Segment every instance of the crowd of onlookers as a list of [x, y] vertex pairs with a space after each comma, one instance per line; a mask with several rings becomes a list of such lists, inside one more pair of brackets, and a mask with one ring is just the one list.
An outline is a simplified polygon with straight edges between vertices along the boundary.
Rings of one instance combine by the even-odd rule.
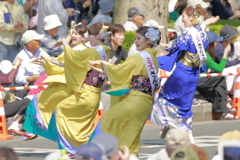
[[[112, 24], [112, 19], [114, 4], [114, 0], [0, 0], [0, 58], [1, 66], [0, 81], [2, 86], [26, 86], [47, 84], [42, 81], [47, 77], [43, 66], [31, 63], [31, 61], [41, 56], [54, 57], [58, 57], [63, 51], [61, 38], [65, 38], [74, 46], [82, 41], [77, 42], [77, 34], [72, 32], [72, 28], [80, 23], [89, 26], [96, 23], [101, 22]], [[208, 52], [216, 63], [222, 64], [222, 69], [208, 70], [208, 73], [220, 72], [227, 73], [236, 73], [240, 62], [240, 53], [238, 53], [240, 46], [240, 37], [235, 38], [240, 33], [240, 28], [236, 29], [228, 25], [224, 26], [219, 33], [209, 32], [209, 26], [215, 23], [220, 19], [229, 19], [231, 20], [240, 18], [240, 0], [170, 0], [169, 5], [170, 16], [175, 20], [174, 30], [168, 30], [174, 33], [169, 44], [183, 32], [184, 28], [181, 13], [182, 9], [187, 6], [195, 6], [199, 4], [208, 11], [210, 17], [203, 22], [202, 27], [207, 33], [210, 42]], [[115, 64], [122, 63], [127, 57], [137, 53], [136, 45], [133, 43], [128, 52], [122, 47], [125, 37], [125, 31], [135, 31], [141, 26], [151, 26], [158, 27], [159, 29], [163, 27], [154, 20], [146, 20], [145, 18], [149, 11], [146, 11], [136, 6], [132, 6], [128, 11], [127, 16], [127, 20], [123, 25], [119, 24], [115, 24], [111, 26], [111, 34], [109, 43], [111, 58], [116, 57]], [[231, 104], [236, 76], [214, 78], [214, 82], [209, 83], [200, 81], [197, 89], [201, 95], [213, 104], [213, 119], [240, 119], [232, 114], [238, 112]], [[8, 117], [8, 132], [24, 136], [24, 132], [21, 128], [26, 108], [32, 97], [44, 89], [37, 89], [33, 90], [24, 90], [9, 92], [4, 92], [4, 106], [6, 117]], [[189, 155], [194, 157], [201, 156], [197, 159], [207, 159], [206, 153], [201, 149], [195, 146], [191, 147], [184, 132], [180, 135], [180, 131], [171, 131], [166, 138], [166, 148], [148, 159], [166, 159], [161, 157], [168, 157], [168, 159], [182, 158]], [[129, 160], [127, 148], [123, 153], [117, 150], [117, 139], [116, 143], [106, 140], [99, 142], [100, 146], [93, 143], [87, 144], [80, 147], [76, 155], [80, 159], [111, 159], [112, 156], [118, 156]], [[14, 157], [13, 150], [6, 148], [0, 148], [0, 157], [6, 154], [10, 154]], [[109, 101], [103, 101], [105, 108], [108, 108]], [[14, 64], [4, 63], [5, 59], [10, 61]], [[111, 143], [110, 148], [104, 148], [110, 144], [103, 144], [107, 142]], [[94, 154], [89, 152], [88, 147], [94, 150]], [[239, 132], [230, 132], [227, 134], [239, 134]], [[84, 40], [85, 45], [90, 47], [90, 44]], [[111, 154], [107, 154], [107, 149], [111, 150]], [[105, 135], [107, 140], [111, 135]], [[166, 47], [165, 43], [159, 46]], [[210, 85], [215, 83], [216, 86]], [[179, 132], [176, 136], [175, 132]]]
[[[170, 129], [166, 136], [165, 146], [156, 153], [149, 156], [146, 160], [209, 160], [207, 152], [202, 148], [198, 147], [191, 143], [188, 135], [185, 130], [177, 129]], [[116, 160], [114, 159], [122, 160], [138, 160], [138, 156], [129, 154], [129, 148], [123, 145], [123, 150], [118, 150], [118, 139], [114, 136], [110, 134], [106, 133], [101, 133], [93, 138], [91, 142], [80, 146], [77, 150], [75, 154], [75, 160]], [[240, 155], [240, 148], [239, 144], [240, 138], [240, 131], [236, 130], [224, 133], [220, 138], [217, 145], [216, 149], [216, 153], [212, 160], [238, 160]], [[18, 160], [18, 157], [16, 153], [12, 148], [4, 147], [0, 147], [0, 159], [7, 160]], [[70, 160], [65, 150], [60, 150], [53, 152], [46, 156], [44, 160]]]

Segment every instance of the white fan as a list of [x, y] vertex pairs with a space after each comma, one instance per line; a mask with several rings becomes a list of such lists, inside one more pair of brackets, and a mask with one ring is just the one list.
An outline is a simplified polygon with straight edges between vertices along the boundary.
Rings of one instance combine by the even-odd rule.
[[13, 66], [13, 64], [8, 60], [3, 60], [0, 64], [0, 71], [5, 74], [7, 74], [12, 70]]

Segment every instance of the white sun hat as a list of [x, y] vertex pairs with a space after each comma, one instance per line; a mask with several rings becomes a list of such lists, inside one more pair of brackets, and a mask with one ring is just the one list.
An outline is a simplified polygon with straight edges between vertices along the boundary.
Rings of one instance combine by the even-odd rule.
[[13, 66], [13, 64], [8, 60], [3, 60], [0, 64], [0, 71], [5, 74], [7, 74], [12, 70]]
[[45, 25], [44, 26], [44, 30], [49, 30], [57, 27], [62, 26], [62, 24], [59, 19], [59, 17], [55, 14], [51, 14], [53, 15], [46, 16], [44, 19]]

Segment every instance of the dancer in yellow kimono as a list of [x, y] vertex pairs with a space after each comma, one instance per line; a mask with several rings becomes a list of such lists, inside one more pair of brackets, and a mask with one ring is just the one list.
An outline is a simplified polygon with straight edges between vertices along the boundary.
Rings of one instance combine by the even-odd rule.
[[92, 133], [94, 120], [97, 113], [100, 101], [100, 95], [101, 87], [104, 82], [106, 75], [97, 72], [91, 69], [88, 65], [88, 60], [101, 60], [108, 61], [110, 48], [104, 45], [103, 41], [107, 42], [111, 33], [110, 30], [110, 26], [104, 25], [101, 23], [97, 23], [89, 27], [88, 31], [90, 43], [94, 48], [89, 48], [82, 51], [76, 51], [72, 49], [68, 44], [65, 39], [63, 39], [64, 51], [64, 64], [65, 74], [67, 86], [72, 92], [67, 98], [62, 101], [56, 106], [55, 113], [52, 123], [50, 123], [51, 128], [50, 133], [51, 135], [57, 134], [58, 136], [59, 148], [64, 148], [70, 155], [75, 155], [76, 149], [81, 145], [88, 142], [89, 136]]
[[[105, 72], [108, 77], [108, 79], [111, 83], [111, 90], [107, 92], [111, 95], [120, 96], [122, 95], [121, 99], [116, 100], [112, 102], [109, 110], [103, 115], [94, 132], [92, 135], [92, 137], [100, 132], [106, 132], [111, 134], [115, 136], [119, 139], [119, 147], [122, 148], [122, 144], [128, 146], [131, 153], [138, 154], [140, 146], [140, 135], [146, 121], [151, 112], [152, 108], [153, 96], [155, 91], [159, 86], [159, 82], [157, 74], [158, 70], [158, 63], [156, 58], [157, 50], [152, 49], [153, 46], [157, 46], [159, 42], [160, 38], [160, 33], [158, 29], [147, 27], [140, 27], [136, 32], [136, 38], [135, 42], [137, 49], [141, 53], [128, 57], [124, 63], [116, 65], [113, 65], [107, 62], [103, 61], [89, 61], [92, 66], [90, 67], [104, 74]], [[101, 64], [106, 68], [106, 73], [104, 70], [96, 68], [95, 66]]]
[[[64, 99], [67, 98], [72, 91], [67, 87], [65, 77], [64, 68], [52, 63], [50, 60], [54, 59], [59, 62], [64, 63], [64, 51], [60, 56], [56, 58], [46, 57], [40, 57], [46, 60], [42, 63], [44, 67], [48, 76], [44, 82], [48, 82], [48, 88], [37, 95], [33, 99], [29, 104], [26, 113], [25, 117], [24, 128], [27, 132], [23, 138], [23, 140], [28, 140], [36, 138], [38, 134], [39, 135], [51, 139], [56, 140], [53, 135], [49, 135], [47, 131], [50, 120], [57, 104]], [[87, 48], [83, 45], [84, 39], [85, 41], [84, 35], [87, 31], [87, 27], [83, 25], [74, 26], [73, 32], [70, 36], [70, 41], [72, 38], [72, 46], [74, 50], [83, 50]]]

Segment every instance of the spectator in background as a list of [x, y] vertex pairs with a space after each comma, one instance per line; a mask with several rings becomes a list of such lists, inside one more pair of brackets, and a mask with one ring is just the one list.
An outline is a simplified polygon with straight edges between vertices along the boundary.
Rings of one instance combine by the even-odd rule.
[[123, 26], [119, 24], [116, 24], [112, 25], [112, 30], [110, 45], [111, 50], [110, 51], [110, 59], [111, 59], [115, 56], [117, 58], [114, 64], [119, 64], [121, 60], [122, 61], [126, 61], [125, 60], [128, 56], [127, 52], [126, 51], [122, 45], [125, 38], [125, 30]]
[[51, 56], [56, 57], [58, 57], [63, 51], [62, 46], [60, 45], [56, 46], [57, 43], [61, 41], [60, 37], [58, 34], [59, 29], [61, 28], [62, 24], [59, 19], [57, 15], [55, 14], [47, 16], [44, 19], [45, 24], [44, 27], [44, 36], [41, 40], [41, 48]]
[[28, 24], [25, 18], [24, 11], [23, 7], [17, 3], [12, 0], [5, 0], [7, 1], [0, 2], [0, 29], [1, 27], [0, 34], [0, 62], [6, 59], [9, 59], [12, 63], [15, 58], [18, 52], [19, 52], [17, 46], [16, 48], [15, 43], [16, 33], [23, 33], [28, 28]]
[[[43, 73], [43, 70], [41, 66], [29, 63], [31, 60], [37, 58], [42, 55], [48, 56], [48, 55], [45, 51], [40, 48], [40, 41], [43, 37], [43, 35], [40, 35], [36, 33], [36, 32], [32, 30], [27, 30], [23, 35], [22, 40], [25, 46], [18, 54], [16, 57], [20, 57], [23, 60], [20, 66], [17, 74], [15, 80], [16, 86], [24, 86], [32, 84], [39, 78], [41, 73]], [[18, 91], [14, 91], [14, 94], [21, 99], [25, 97], [28, 91], [26, 90], [20, 90]]]
[[[106, 159], [113, 160], [119, 158], [119, 160], [123, 160], [123, 157], [129, 157], [126, 159], [137, 160], [136, 156], [134, 155], [130, 155], [129, 153], [129, 149], [125, 146], [119, 146], [119, 140], [114, 136], [108, 133], [103, 133], [96, 135], [91, 141], [92, 144], [96, 144], [96, 145], [101, 147], [104, 152], [103, 156], [104, 158], [100, 160], [105, 160], [106, 157]], [[117, 149], [121, 147], [125, 148], [124, 149], [123, 151], [119, 151], [121, 150]], [[77, 150], [76, 156], [77, 156], [79, 152]], [[83, 149], [85, 148], [82, 148], [81, 151], [83, 154]], [[79, 159], [81, 159], [80, 157]]]
[[[65, 0], [64, 2], [63, 0], [63, 5], [65, 9], [68, 8], [76, 8], [75, 5], [76, 7], [75, 3], [77, 3], [73, 1], [75, 0]], [[74, 16], [69, 16], [68, 19], [67, 26], [70, 27], [71, 27], [71, 22], [74, 21], [75, 21], [75, 16], [77, 15], [72, 15]]]
[[[223, 41], [217, 43], [217, 45], [214, 50], [216, 61], [218, 64], [222, 60], [225, 48], [229, 45], [227, 44], [231, 44], [231, 52], [228, 54], [227, 59], [226, 67], [223, 71], [223, 73], [233, 73], [237, 71], [237, 64], [240, 64], [240, 58], [234, 55], [234, 48], [232, 43], [235, 39], [235, 37], [238, 33], [237, 29], [234, 28], [229, 25], [227, 25], [223, 27], [220, 32], [220, 36], [224, 37]], [[228, 92], [234, 91], [233, 90], [233, 88], [235, 76], [225, 76], [226, 80], [227, 88]]]
[[18, 160], [18, 157], [16, 153], [12, 148], [4, 147], [0, 147], [0, 159], [3, 160]]
[[63, 25], [60, 28], [59, 26], [58, 34], [60, 38], [66, 38], [68, 34], [67, 21], [68, 23], [68, 17], [70, 17], [74, 15], [74, 8], [68, 8], [64, 9], [62, 2], [64, 1], [60, 0], [40, 0], [38, 4], [38, 20], [37, 31], [40, 35], [41, 34], [44, 32], [44, 18], [49, 15], [56, 14]]
[[84, 144], [80, 146], [77, 150], [77, 151], [75, 155], [75, 159], [78, 160], [91, 160], [89, 159], [94, 160], [108, 160], [107, 156], [106, 156], [104, 148], [100, 145], [93, 143], [86, 143], [88, 144]]
[[102, 23], [103, 22], [107, 23], [112, 24], [112, 15], [113, 11], [114, 3], [115, 0], [101, 0], [98, 2], [99, 8], [99, 10], [97, 14], [90, 22], [88, 25], [89, 26], [93, 25], [94, 24], [100, 22]]
[[182, 146], [189, 147], [191, 146], [191, 144], [187, 131], [180, 129], [170, 129], [166, 135], [166, 148], [161, 149], [160, 151], [150, 156], [147, 160], [171, 160], [170, 155], [179, 147], [184, 147]]
[[224, 4], [220, 1], [222, 0], [211, 0], [211, 2], [210, 2], [212, 6], [212, 16], [219, 16], [221, 20], [222, 19], [227, 19], [233, 15], [232, 8], [231, 10], [231, 5], [228, 3]]
[[80, 14], [77, 14], [76, 17], [76, 21], [77, 23], [81, 22], [81, 23], [86, 25], [90, 22], [93, 17], [92, 8], [92, 0], [75, 0], [75, 1], [77, 8], [80, 12]]
[[145, 14], [149, 13], [147, 12], [142, 10], [138, 7], [134, 6], [136, 7], [131, 7], [128, 12], [128, 21], [126, 21], [124, 25], [123, 25], [126, 31], [135, 31], [144, 24]]
[[220, 148], [220, 143], [223, 141], [240, 141], [240, 131], [236, 130], [232, 131], [230, 131], [223, 134], [220, 138], [218, 142], [217, 154], [214, 156], [212, 160], [221, 160], [224, 158], [220, 157], [220, 154], [219, 156]]

